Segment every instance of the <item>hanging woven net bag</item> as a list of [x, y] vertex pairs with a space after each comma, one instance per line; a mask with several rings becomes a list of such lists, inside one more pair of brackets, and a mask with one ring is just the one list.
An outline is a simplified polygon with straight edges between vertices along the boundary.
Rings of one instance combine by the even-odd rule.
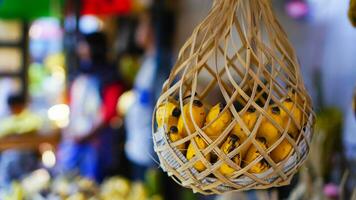
[[178, 59], [168, 79], [163, 86], [163, 91], [156, 105], [153, 117], [153, 131], [154, 149], [158, 156], [161, 168], [179, 184], [201, 194], [220, 194], [225, 192], [267, 188], [287, 185], [305, 160], [309, 152], [313, 129], [314, 119], [311, 100], [304, 86], [296, 55], [272, 10], [270, 0], [216, 0], [209, 14], [201, 24], [197, 26], [192, 35], [181, 49]]

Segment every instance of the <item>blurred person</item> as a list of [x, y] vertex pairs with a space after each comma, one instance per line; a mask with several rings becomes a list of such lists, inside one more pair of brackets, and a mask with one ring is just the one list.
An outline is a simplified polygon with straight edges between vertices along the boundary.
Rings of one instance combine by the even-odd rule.
[[125, 145], [125, 151], [128, 158], [131, 162], [132, 179], [144, 181], [145, 172], [151, 167], [155, 165], [151, 157], [152, 149], [151, 151], [152, 145], [150, 140], [151, 124], [151, 118], [153, 103], [153, 96], [152, 98], [154, 76], [156, 64], [155, 58], [156, 48], [154, 40], [154, 35], [149, 16], [146, 14], [141, 17], [137, 28], [136, 37], [136, 41], [145, 51], [145, 56], [143, 60], [142, 65], [136, 76], [133, 89], [135, 96], [135, 101], [128, 110], [125, 121], [127, 132], [127, 141]]
[[0, 121], [0, 138], [10, 135], [17, 134], [26, 134], [35, 132], [42, 128], [42, 122], [41, 118], [37, 115], [31, 112], [27, 107], [27, 101], [25, 96], [17, 94], [9, 95], [7, 102], [10, 112], [10, 116], [6, 117]]
[[[3, 137], [13, 135], [19, 135], [35, 133], [36, 131], [40, 130], [42, 126], [42, 122], [41, 118], [37, 115], [31, 112], [27, 107], [27, 101], [25, 96], [19, 94], [9, 95], [7, 102], [11, 115], [0, 121], [0, 137]], [[9, 187], [12, 181], [20, 180], [24, 176], [36, 169], [37, 165], [37, 159], [35, 151], [27, 150], [10, 149], [1, 153], [0, 160], [0, 187]]]
[[140, 47], [144, 49], [144, 55], [141, 66], [135, 78], [133, 90], [135, 94], [135, 101], [128, 110], [125, 121], [127, 132], [127, 139], [125, 147], [126, 154], [128, 158], [132, 163], [132, 178], [135, 180], [139, 180], [143, 181], [146, 171], [150, 168], [154, 167], [153, 148], [151, 133], [152, 114], [155, 100], [155, 86], [156, 82], [158, 65], [157, 60], [157, 36], [154, 27], [153, 11], [149, 10], [140, 15], [135, 37], [136, 42]]
[[[153, 170], [158, 168], [156, 155], [153, 150], [152, 129], [151, 131], [152, 115], [156, 101], [161, 93], [163, 82], [168, 78], [172, 64], [172, 50], [175, 27], [175, 14], [164, 6], [159, 4], [155, 4], [149, 9], [142, 13], [139, 17], [138, 25], [135, 36], [136, 43], [144, 50], [144, 55], [141, 62], [142, 63], [134, 82], [133, 90], [135, 94], [135, 100], [129, 108], [125, 118], [125, 122], [127, 134], [127, 141], [125, 145], [125, 151], [128, 158], [131, 163], [131, 178], [135, 181], [146, 181]], [[182, 199], [181, 188], [170, 178], [164, 173], [160, 179], [161, 183], [156, 184], [161, 185], [160, 190], [163, 194], [165, 199]]]
[[70, 108], [71, 112], [69, 125], [65, 132], [64, 140], [60, 146], [59, 157], [59, 170], [63, 172], [69, 172], [77, 169], [81, 175], [95, 180], [101, 182], [110, 172], [117, 165], [118, 153], [117, 145], [115, 137], [117, 137], [115, 125], [117, 124], [119, 118], [116, 109], [118, 99], [123, 92], [124, 88], [120, 80], [114, 67], [108, 62], [107, 55], [108, 50], [106, 37], [103, 33], [95, 32], [84, 36], [83, 40], [79, 42], [77, 51], [80, 62], [78, 75], [74, 80], [70, 89]]

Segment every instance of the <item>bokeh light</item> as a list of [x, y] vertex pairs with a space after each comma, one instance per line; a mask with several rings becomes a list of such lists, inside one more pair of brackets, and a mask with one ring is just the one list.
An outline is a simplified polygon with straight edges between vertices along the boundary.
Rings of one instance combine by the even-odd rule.
[[70, 111], [69, 106], [65, 104], [59, 104], [51, 107], [48, 111], [48, 118], [55, 123], [58, 127], [63, 128], [69, 125], [69, 119]]

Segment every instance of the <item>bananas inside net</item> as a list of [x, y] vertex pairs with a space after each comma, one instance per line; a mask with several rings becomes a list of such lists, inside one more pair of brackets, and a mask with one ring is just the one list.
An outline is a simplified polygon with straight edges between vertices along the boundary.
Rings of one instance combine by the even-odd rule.
[[168, 79], [163, 86], [163, 91], [157, 103], [154, 114], [153, 131], [154, 147], [162, 167], [177, 183], [203, 194], [218, 194], [234, 190], [259, 189], [287, 185], [293, 176], [306, 159], [313, 131], [314, 117], [311, 100], [304, 86], [295, 52], [271, 9], [270, 0], [217, 0], [206, 18], [196, 28], [181, 50], [177, 61]]

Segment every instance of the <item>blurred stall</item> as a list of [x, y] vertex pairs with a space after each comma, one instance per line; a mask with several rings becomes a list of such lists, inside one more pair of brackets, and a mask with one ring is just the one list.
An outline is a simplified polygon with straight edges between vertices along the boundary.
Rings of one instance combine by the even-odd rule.
[[[311, 145], [312, 152], [306, 165], [293, 180], [290, 186], [279, 189], [255, 191], [208, 197], [193, 194], [174, 183], [157, 165], [157, 159], [151, 147], [150, 123], [153, 105], [161, 90], [163, 80], [167, 78], [179, 50], [195, 28], [206, 16], [214, 0], [109, 0], [0, 0], [0, 199], [22, 200], [27, 199], [220, 199], [342, 199], [356, 194], [356, 124], [355, 109], [356, 99], [354, 90], [356, 83], [355, 53], [356, 33], [348, 18], [347, 9], [353, 23], [354, 6], [349, 6], [348, 1], [330, 0], [284, 0], [272, 1], [275, 11], [297, 52], [306, 86], [312, 96], [317, 113], [316, 135]], [[140, 157], [150, 162], [150, 166], [143, 166], [127, 155]], [[94, 64], [94, 54], [99, 55], [99, 62]], [[147, 47], [148, 39], [152, 44], [153, 48]], [[147, 17], [152, 10], [155, 15]], [[63, 159], [67, 165], [64, 170]]]

